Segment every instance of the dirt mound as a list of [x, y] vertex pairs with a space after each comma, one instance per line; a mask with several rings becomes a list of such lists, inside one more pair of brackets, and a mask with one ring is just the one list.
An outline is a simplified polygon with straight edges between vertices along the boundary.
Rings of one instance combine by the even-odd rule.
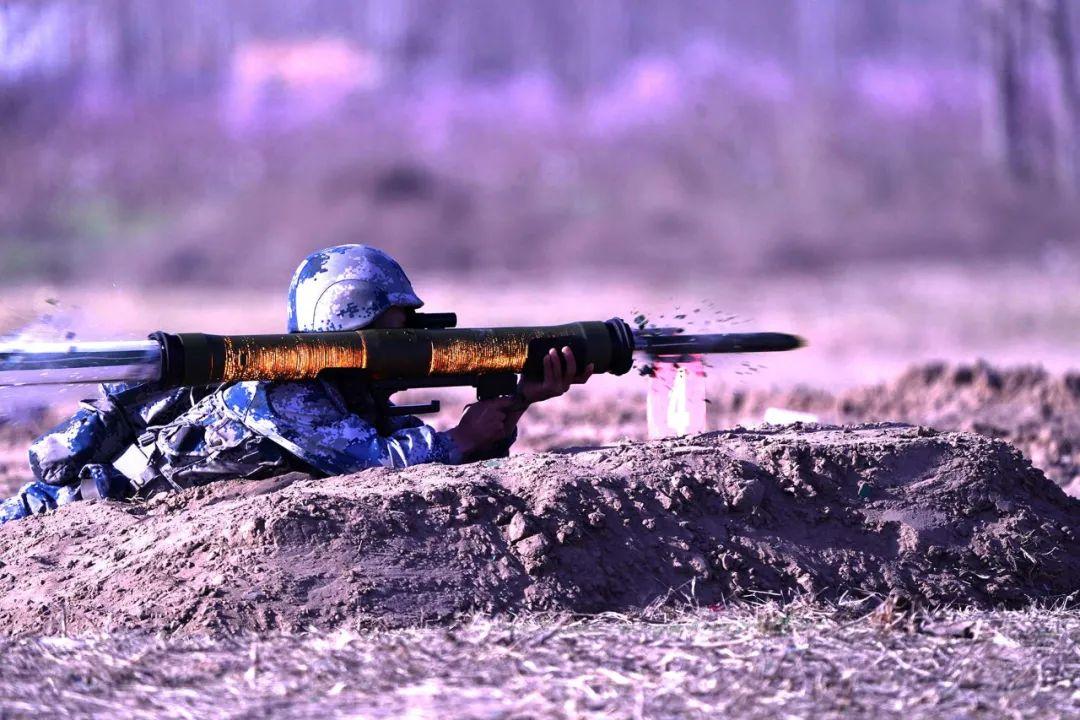
[[973, 431], [987, 436], [1004, 439], [1020, 448], [1032, 462], [1058, 483], [1066, 485], [1080, 479], [1080, 373], [1052, 374], [1038, 367], [997, 368], [981, 362], [968, 365], [931, 364], [911, 369], [887, 385], [851, 391], [840, 399], [840, 408], [846, 417], [888, 417], [895, 420], [916, 421], [942, 428]]
[[685, 439], [529, 455], [461, 467], [421, 466], [402, 471], [378, 469], [324, 480], [295, 476], [257, 482], [219, 483], [139, 505], [92, 502], [0, 527], [0, 627], [12, 634], [133, 628], [187, 632], [339, 626], [374, 620], [400, 624], [437, 620], [467, 612], [495, 613], [528, 610], [604, 611], [633, 609], [668, 600], [708, 604], [745, 597], [905, 593], [933, 603], [1007, 605], [1080, 591], [1080, 503], [1067, 497], [1007, 444], [968, 434], [944, 433], [908, 426], [874, 425], [860, 427], [720, 432]]
[[732, 424], [752, 418], [760, 419], [767, 407], [774, 406], [815, 413], [828, 422], [900, 421], [932, 426], [939, 429], [970, 431], [990, 437], [1004, 439], [1020, 448], [1033, 463], [1060, 485], [1075, 483], [1080, 490], [1080, 373], [1053, 374], [1037, 367], [996, 368], [982, 361], [970, 364], [933, 363], [912, 367], [890, 383], [853, 389], [837, 395], [806, 387], [782, 391], [735, 392], [721, 395], [713, 404], [720, 424]]

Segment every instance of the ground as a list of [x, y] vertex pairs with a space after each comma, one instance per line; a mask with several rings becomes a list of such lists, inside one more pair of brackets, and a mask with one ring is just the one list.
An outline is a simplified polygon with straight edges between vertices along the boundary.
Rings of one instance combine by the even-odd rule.
[[[0, 672], [0, 716], [222, 716], [500, 717], [831, 716], [1066, 716], [1077, 713], [1077, 568], [1080, 504], [1060, 491], [1078, 492], [1080, 388], [1075, 361], [1080, 310], [1071, 275], [1044, 267], [888, 266], [820, 276], [731, 279], [720, 286], [642, 290], [603, 281], [463, 287], [434, 280], [425, 285], [430, 310], [458, 309], [464, 325], [558, 322], [645, 313], [660, 323], [700, 308], [694, 327], [785, 330], [805, 335], [811, 346], [786, 356], [722, 359], [709, 372], [709, 435], [645, 444], [644, 377], [606, 378], [526, 416], [518, 455], [507, 461], [457, 469], [423, 468], [396, 475], [378, 471], [323, 482], [296, 476], [280, 483], [208, 487], [140, 506], [91, 503], [0, 529], [0, 615], [6, 628]], [[0, 324], [39, 333], [138, 337], [151, 329], [268, 332], [280, 328], [279, 297], [257, 292], [8, 289]], [[79, 391], [6, 394], [8, 422], [0, 426], [0, 482], [8, 492], [27, 478], [25, 444], [78, 399]], [[812, 412], [824, 423], [912, 423], [729, 430], [759, 422], [768, 406]], [[453, 422], [454, 406], [433, 421]]]
[[867, 615], [853, 607], [780, 607], [768, 604], [754, 608], [722, 608], [640, 617], [609, 615], [597, 618], [536, 616], [525, 619], [467, 620], [456, 626], [259, 636], [164, 638], [138, 634], [72, 638], [56, 636], [0, 640], [5, 668], [0, 680], [4, 717], [117, 716], [132, 718], [286, 717], [487, 718], [776, 718], [1074, 717], [1080, 709], [1079, 621], [1075, 613], [1046, 609], [1011, 612], [878, 613]]

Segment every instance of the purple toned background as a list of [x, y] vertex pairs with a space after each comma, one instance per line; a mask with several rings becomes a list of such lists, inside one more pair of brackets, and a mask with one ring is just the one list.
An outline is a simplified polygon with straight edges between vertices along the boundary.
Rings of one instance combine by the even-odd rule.
[[902, 261], [950, 263], [991, 260], [1054, 268], [1076, 255], [1076, 130], [1080, 125], [1072, 4], [1054, 1], [734, 0], [552, 2], [548, 0], [207, 3], [188, 0], [15, 2], [0, 8], [0, 281], [76, 284], [282, 286], [298, 259], [316, 246], [355, 240], [381, 245], [419, 273], [537, 280], [602, 273], [631, 282], [678, 284], [688, 278], [763, 277], [779, 272], [821, 272]]

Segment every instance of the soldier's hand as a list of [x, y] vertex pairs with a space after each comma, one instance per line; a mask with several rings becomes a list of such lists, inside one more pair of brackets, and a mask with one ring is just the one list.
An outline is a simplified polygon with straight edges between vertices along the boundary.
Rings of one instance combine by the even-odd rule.
[[[585, 383], [593, 374], [594, 366], [590, 363], [579, 373], [576, 359], [570, 347], [562, 347], [561, 356], [553, 347], [543, 359], [544, 377], [541, 381], [523, 379], [520, 386], [520, 393], [527, 402], [534, 403], [560, 396], [566, 393], [572, 385]], [[565, 361], [565, 372], [562, 366]]]
[[514, 399], [510, 397], [503, 397], [478, 401], [466, 406], [458, 425], [448, 432], [463, 454], [467, 454], [506, 437], [509, 433], [507, 417]]

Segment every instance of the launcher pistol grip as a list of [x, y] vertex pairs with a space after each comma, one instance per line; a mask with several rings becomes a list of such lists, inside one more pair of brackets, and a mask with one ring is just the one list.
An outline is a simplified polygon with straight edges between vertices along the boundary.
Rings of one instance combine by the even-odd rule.
[[486, 375], [478, 375], [474, 377], [477, 400], [485, 400], [514, 395], [517, 391], [518, 377], [515, 373], [508, 372]]

